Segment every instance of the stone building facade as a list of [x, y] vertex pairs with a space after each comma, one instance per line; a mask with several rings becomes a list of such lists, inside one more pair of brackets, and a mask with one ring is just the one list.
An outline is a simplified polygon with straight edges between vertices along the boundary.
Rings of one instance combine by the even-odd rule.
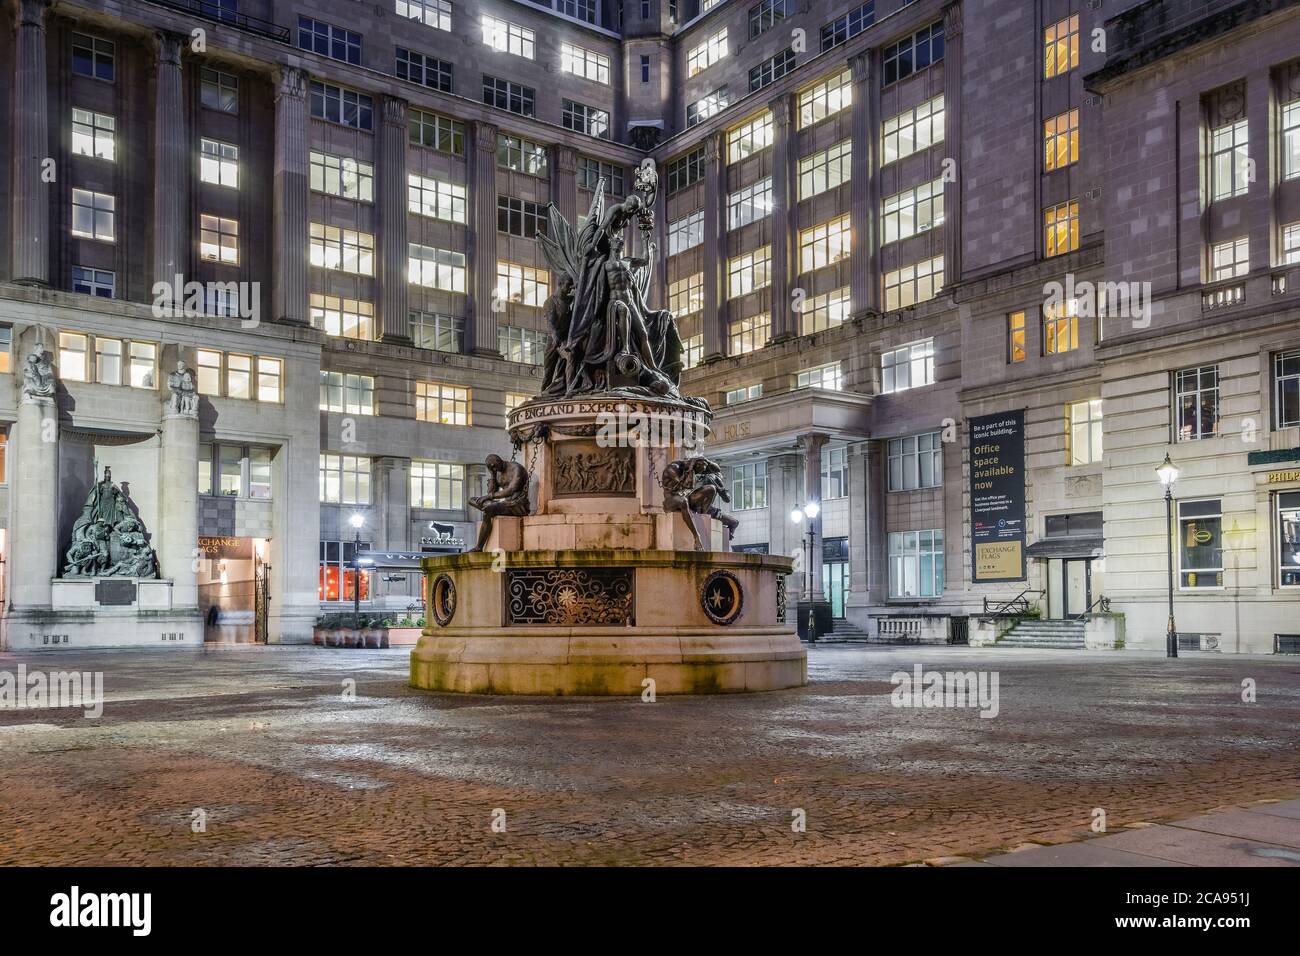
[[[387, 552], [456, 548], [475, 534], [467, 499], [483, 485], [483, 455], [509, 452], [503, 414], [537, 387], [550, 275], [533, 239], [550, 201], [573, 223], [586, 214], [599, 180], [618, 199], [647, 156], [661, 172], [655, 296], [677, 312], [691, 365], [686, 385], [717, 411], [709, 454], [729, 468], [738, 547], [797, 555], [806, 599], [829, 602], [841, 629], [958, 638], [968, 617], [1022, 595], [1054, 618], [1097, 612], [1103, 596], [1126, 618], [1129, 646], [1160, 647], [1166, 630], [1164, 501], [1154, 470], [1168, 452], [1183, 471], [1174, 489], [1176, 603], [1186, 646], [1268, 653], [1293, 647], [1300, 623], [1300, 417], [1300, 249], [1300, 19], [1296, 5], [984, 0], [755, 0], [314, 0], [6, 0], [0, 90], [12, 113], [0, 184], [9, 253], [0, 258], [0, 332], [9, 338], [2, 388], [5, 637], [12, 647], [93, 641], [89, 627], [65, 636], [46, 614], [73, 511], [104, 464], [126, 481], [149, 531], [172, 542], [160, 556], [173, 599], [138, 641], [307, 640], [320, 611], [352, 607], [352, 542]], [[1023, 411], [1023, 576], [985, 581], [973, 568], [970, 421]], [[196, 370], [201, 398], [194, 433], [168, 439], [165, 378], [179, 360]], [[418, 614], [416, 577], [397, 566], [361, 575], [363, 607]], [[60, 384], [53, 410], [23, 412], [20, 367], [35, 347], [53, 357]], [[159, 305], [158, 283], [200, 283], [190, 314]], [[821, 513], [797, 526], [788, 514], [813, 501]]]

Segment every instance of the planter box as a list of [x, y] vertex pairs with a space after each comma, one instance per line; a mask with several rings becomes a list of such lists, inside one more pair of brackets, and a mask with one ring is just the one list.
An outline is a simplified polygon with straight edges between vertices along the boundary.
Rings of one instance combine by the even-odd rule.
[[423, 629], [419, 627], [392, 627], [387, 629], [385, 642], [382, 647], [414, 646], [418, 642]]

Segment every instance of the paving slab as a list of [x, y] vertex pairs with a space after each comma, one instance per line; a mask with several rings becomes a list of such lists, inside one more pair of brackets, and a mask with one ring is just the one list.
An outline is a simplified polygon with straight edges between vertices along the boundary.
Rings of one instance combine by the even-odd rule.
[[1171, 825], [1181, 828], [1197, 830], [1271, 844], [1300, 849], [1300, 821], [1281, 816], [1253, 813], [1243, 810], [1228, 810], [1175, 821]]
[[1099, 845], [1097, 839], [1077, 843], [1035, 848], [985, 858], [984, 862], [1001, 867], [1181, 867], [1189, 864]]
[[1190, 865], [1206, 867], [1262, 866], [1300, 866], [1300, 855], [1290, 848], [1237, 837], [1177, 826], [1158, 825], [1098, 838], [1092, 842], [1099, 846]]
[[1300, 820], [1300, 800], [1291, 800], [1258, 804], [1245, 808], [1248, 812], [1288, 818], [1291, 819]]

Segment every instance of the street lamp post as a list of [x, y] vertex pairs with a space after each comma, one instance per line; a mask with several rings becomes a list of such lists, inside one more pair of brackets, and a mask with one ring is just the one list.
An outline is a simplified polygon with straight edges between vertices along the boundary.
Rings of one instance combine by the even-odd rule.
[[1167, 573], [1168, 618], [1167, 625], [1166, 655], [1170, 658], [1178, 658], [1177, 635], [1174, 612], [1174, 537], [1172, 488], [1180, 472], [1167, 453], [1163, 462], [1156, 470], [1164, 489], [1164, 496], [1166, 507]]
[[354, 513], [349, 520], [354, 530], [354, 547], [352, 563], [354, 575], [353, 581], [354, 609], [354, 616], [353, 625], [354, 629], [359, 629], [359, 610], [360, 570], [359, 555], [361, 539], [360, 535], [365, 520], [363, 515], [359, 513]]
[[793, 523], [800, 524], [806, 519], [808, 523], [804, 541], [805, 575], [804, 598], [808, 616], [807, 637], [810, 642], [817, 641], [815, 611], [812, 600], [814, 590], [813, 581], [812, 556], [816, 531], [814, 522], [820, 511], [819, 503], [812, 501], [792, 510], [790, 516]]

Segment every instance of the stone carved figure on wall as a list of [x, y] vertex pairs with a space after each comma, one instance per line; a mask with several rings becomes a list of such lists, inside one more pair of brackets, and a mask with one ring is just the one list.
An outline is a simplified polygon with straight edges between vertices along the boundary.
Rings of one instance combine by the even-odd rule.
[[111, 478], [111, 468], [106, 467], [103, 478], [94, 485], [80, 515], [73, 526], [71, 539], [65, 555], [64, 577], [94, 577], [123, 576], [141, 578], [156, 578], [158, 574], [156, 555], [148, 543], [146, 527], [129, 507], [126, 497]]
[[166, 404], [166, 413], [170, 415], [179, 415], [193, 417], [198, 415], [198, 395], [193, 374], [184, 361], [177, 361], [176, 370], [168, 375], [167, 383], [170, 391]]
[[483, 513], [483, 517], [477, 541], [471, 552], [482, 552], [490, 534], [494, 518], [498, 516], [510, 516], [521, 517], [529, 514], [529, 476], [527, 470], [518, 462], [507, 462], [493, 453], [484, 460], [489, 472], [487, 494], [470, 498], [469, 504]]
[[[679, 395], [683, 348], [674, 318], [668, 310], [652, 310], [647, 303], [656, 248], [650, 237], [654, 227], [653, 209], [659, 180], [651, 163], [637, 168], [633, 195], [605, 209], [605, 180], [598, 181], [587, 219], [579, 230], [574, 230], [553, 204], [548, 207], [548, 230], [537, 239], [557, 278], [557, 291], [546, 306], [551, 333], [541, 394], [570, 396], [609, 392], [679, 399], [706, 408], [704, 401]], [[635, 224], [646, 252], [645, 256], [624, 256], [624, 231]]]
[[706, 515], [720, 521], [726, 529], [730, 541], [740, 522], [720, 510], [714, 503], [719, 498], [724, 502], [731, 501], [720, 466], [705, 457], [675, 460], [666, 466], [661, 474], [661, 483], [664, 493], [664, 508], [666, 512], [681, 514], [693, 536], [696, 550], [706, 550], [691, 513]]
[[22, 402], [40, 402], [55, 396], [55, 375], [53, 366], [41, 344], [35, 344], [25, 359], [21, 391]]

